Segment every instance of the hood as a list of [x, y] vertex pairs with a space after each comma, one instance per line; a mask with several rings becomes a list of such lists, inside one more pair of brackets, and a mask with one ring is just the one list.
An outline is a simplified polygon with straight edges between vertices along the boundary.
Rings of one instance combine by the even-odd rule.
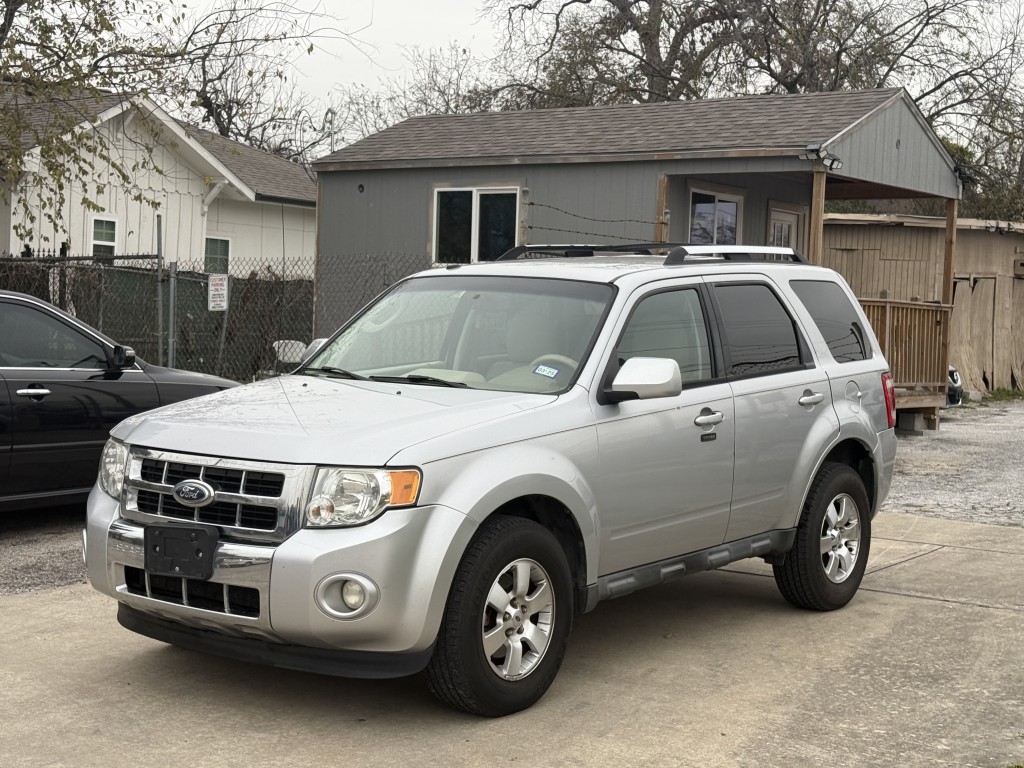
[[114, 437], [143, 447], [188, 453], [286, 463], [382, 466], [400, 450], [425, 441], [553, 402], [556, 396], [330, 379], [307, 376], [284, 376], [169, 405], [128, 418], [112, 431]]
[[201, 385], [219, 389], [232, 388], [238, 386], [238, 382], [228, 379], [208, 374], [154, 365], [138, 359], [136, 361], [140, 368], [157, 383], [167, 383]]

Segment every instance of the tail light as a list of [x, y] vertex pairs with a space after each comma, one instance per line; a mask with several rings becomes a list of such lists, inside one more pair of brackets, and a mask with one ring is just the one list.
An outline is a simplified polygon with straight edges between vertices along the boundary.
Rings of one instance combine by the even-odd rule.
[[893, 376], [890, 371], [882, 374], [881, 379], [885, 400], [888, 425], [889, 429], [895, 427], [896, 423], [896, 400], [894, 380]]

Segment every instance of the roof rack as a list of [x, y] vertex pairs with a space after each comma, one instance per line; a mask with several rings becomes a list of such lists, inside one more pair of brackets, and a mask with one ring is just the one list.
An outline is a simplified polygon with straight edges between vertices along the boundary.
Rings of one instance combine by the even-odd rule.
[[523, 245], [512, 248], [498, 257], [497, 261], [550, 258], [581, 257], [589, 257], [599, 253], [629, 253], [645, 255], [653, 255], [654, 251], [663, 251], [687, 245], [682, 243], [641, 242], [637, 243], [613, 244], [543, 244]]
[[538, 244], [517, 246], [498, 256], [498, 261], [553, 258], [591, 257], [601, 253], [615, 253], [653, 255], [657, 251], [668, 251], [664, 264], [670, 266], [699, 261], [752, 262], [809, 263], [805, 257], [790, 248], [763, 246], [697, 245], [686, 243], [640, 242], [620, 244]]
[[771, 262], [809, 264], [808, 260], [802, 255], [791, 248], [755, 246], [698, 245], [683, 244], [672, 247], [664, 263], [666, 266], [670, 266], [699, 261], [718, 260], [729, 262]]

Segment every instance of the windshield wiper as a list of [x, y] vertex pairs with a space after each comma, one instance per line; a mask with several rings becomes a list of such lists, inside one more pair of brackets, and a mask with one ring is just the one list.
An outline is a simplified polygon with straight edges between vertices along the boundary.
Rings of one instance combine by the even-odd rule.
[[360, 375], [344, 369], [330, 366], [317, 367], [311, 366], [307, 366], [296, 371], [296, 374], [301, 374], [309, 372], [320, 372], [342, 378], [357, 380], [367, 380], [367, 377]]
[[392, 382], [407, 382], [415, 384], [422, 384], [444, 386], [459, 388], [465, 388], [469, 386], [463, 382], [453, 381], [426, 375], [410, 374], [412, 375], [400, 376], [370, 375], [368, 378], [373, 381]]

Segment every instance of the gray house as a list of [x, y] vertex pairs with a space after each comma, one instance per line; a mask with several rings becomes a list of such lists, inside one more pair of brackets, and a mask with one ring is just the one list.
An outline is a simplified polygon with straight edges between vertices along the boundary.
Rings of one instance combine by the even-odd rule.
[[[739, 97], [716, 100], [412, 118], [315, 162], [319, 185], [317, 331], [330, 331], [376, 293], [406, 273], [438, 264], [485, 261], [523, 243], [618, 243], [644, 241], [794, 246], [821, 263], [824, 200], [929, 197], [947, 200], [949, 289], [943, 296], [950, 304], [956, 212], [961, 186], [954, 164], [908, 94], [901, 89]], [[936, 363], [933, 380], [907, 383], [944, 388], [946, 376]]]

